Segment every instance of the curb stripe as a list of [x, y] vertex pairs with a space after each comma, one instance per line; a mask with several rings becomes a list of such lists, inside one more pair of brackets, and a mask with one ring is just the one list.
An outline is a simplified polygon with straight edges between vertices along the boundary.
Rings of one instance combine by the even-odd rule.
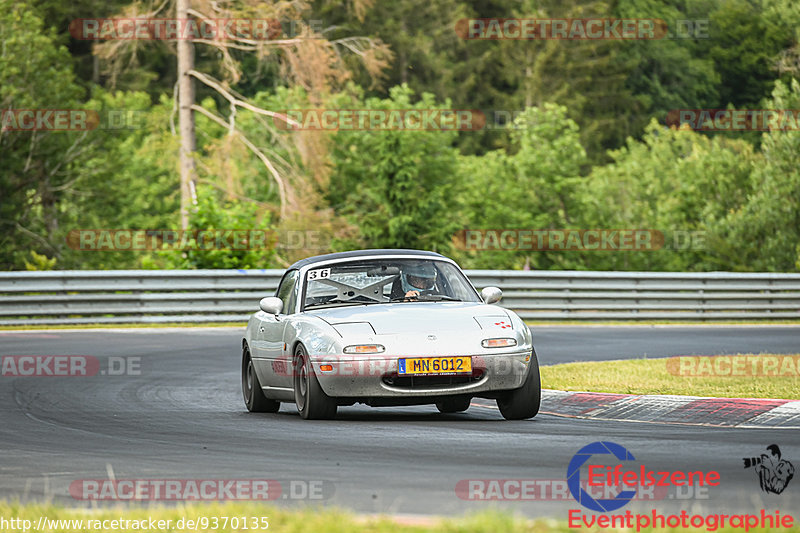
[[796, 428], [800, 427], [800, 401], [791, 401], [770, 410], [757, 416], [743, 424], [741, 427], [767, 427], [790, 428]]
[[692, 401], [684, 397], [668, 396], [628, 396], [627, 398], [615, 402], [607, 407], [588, 412], [587, 415], [616, 420], [620, 419], [663, 422], [666, 417], [676, 409]]
[[693, 401], [683, 406], [678, 407], [671, 413], [666, 416], [667, 421], [683, 422], [687, 421], [702, 424], [732, 426], [736, 426], [783, 405], [789, 400], [765, 400], [743, 399], [705, 398]]
[[730, 427], [787, 428], [800, 428], [800, 401], [777, 399], [727, 398], [709, 398], [669, 395], [630, 395], [606, 393], [557, 391], [544, 389], [542, 393], [542, 413], [566, 417], [689, 425]]

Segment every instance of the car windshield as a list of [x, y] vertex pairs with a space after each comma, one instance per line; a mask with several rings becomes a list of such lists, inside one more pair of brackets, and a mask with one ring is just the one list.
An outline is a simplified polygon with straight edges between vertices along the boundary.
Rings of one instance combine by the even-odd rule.
[[480, 302], [478, 295], [460, 270], [449, 262], [426, 259], [377, 259], [373, 260], [358, 260], [313, 268], [306, 272], [303, 309], [354, 305], [377, 304], [416, 301], [453, 301]]

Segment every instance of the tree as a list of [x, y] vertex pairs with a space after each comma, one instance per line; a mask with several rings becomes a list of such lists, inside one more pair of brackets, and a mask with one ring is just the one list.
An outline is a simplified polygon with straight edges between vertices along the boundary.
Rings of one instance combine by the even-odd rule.
[[[729, 268], [733, 266], [726, 254], [727, 243], [717, 232], [719, 221], [744, 204], [752, 191], [751, 176], [753, 168], [761, 159], [746, 141], [719, 136], [711, 138], [687, 129], [664, 128], [653, 119], [642, 141], [629, 140], [627, 146], [611, 153], [614, 163], [593, 169], [581, 191], [582, 226], [588, 228], [654, 230], [663, 234], [662, 246], [654, 251], [631, 251], [583, 252], [574, 256], [588, 268], [602, 270], [643, 270], [698, 271]], [[696, 231], [705, 236], [704, 241], [688, 242], [686, 237]]]
[[[747, 202], [729, 210], [727, 216], [719, 221], [716, 229], [727, 244], [725, 258], [736, 270], [755, 271], [800, 271], [800, 139], [797, 131], [774, 130], [763, 134], [762, 145], [763, 158], [754, 165], [752, 170], [751, 193], [747, 198]], [[778, 82], [767, 105], [769, 109], [795, 110], [800, 108], [800, 83], [793, 79], [790, 85]]]
[[791, 30], [780, 24], [773, 24], [764, 16], [762, 7], [757, 3], [753, 3], [746, 0], [724, 0], [709, 14], [710, 24], [709, 38], [701, 41], [702, 49], [698, 52], [714, 61], [716, 71], [720, 74], [719, 95], [719, 107], [724, 107], [730, 103], [737, 107], [751, 107], [759, 105], [764, 98], [768, 97], [778, 75], [775, 68], [775, 60], [779, 53], [790, 46], [792, 37]]
[[[630, 43], [611, 40], [590, 40], [535, 39], [531, 40], [496, 40], [491, 59], [498, 65], [482, 89], [493, 96], [492, 108], [517, 113], [529, 107], [541, 107], [546, 103], [555, 103], [566, 107], [569, 116], [580, 128], [582, 142], [589, 155], [587, 162], [603, 162], [606, 149], [619, 146], [627, 136], [637, 133], [631, 126], [637, 123], [636, 116], [643, 111], [636, 103], [632, 104], [630, 90], [625, 84], [632, 66], [620, 60], [622, 50]], [[507, 11], [497, 16], [544, 19], [595, 18], [609, 18], [610, 7], [606, 2], [578, 0], [544, 2], [528, 0], [513, 6], [506, 6]], [[499, 138], [495, 135], [497, 146], [509, 149], [514, 145], [511, 137]], [[471, 41], [470, 46], [479, 44]]]
[[[60, 253], [55, 237], [59, 227], [59, 201], [65, 191], [81, 175], [69, 166], [92, 148], [89, 132], [16, 131], [4, 128], [13, 124], [4, 123], [0, 128], [0, 151], [2, 158], [0, 169], [0, 267], [7, 268], [21, 264], [32, 246], [50, 256]], [[57, 109], [74, 109], [81, 92], [72, 74], [70, 57], [65, 47], [56, 45], [54, 32], [44, 29], [42, 21], [25, 1], [0, 0], [0, 111], [5, 118], [14, 117], [14, 110]]]
[[[235, 200], [218, 201], [219, 191], [205, 190], [209, 186], [200, 186], [197, 208], [190, 219], [190, 230], [214, 230], [218, 232], [246, 228], [244, 235], [247, 240], [239, 239], [244, 248], [237, 250], [238, 242], [228, 239], [233, 245], [234, 249], [219, 249], [215, 247], [206, 247], [201, 239], [199, 243], [193, 237], [187, 240], [188, 245], [186, 250], [162, 250], [146, 257], [144, 263], [146, 267], [177, 269], [223, 269], [227, 268], [248, 269], [265, 268], [271, 266], [275, 252], [276, 233], [271, 226], [269, 217], [259, 211], [254, 203]], [[253, 238], [253, 232], [259, 232], [259, 238]]]
[[[152, 7], [135, 3], [130, 6], [127, 13], [130, 17], [151, 19], [173, 12], [179, 24], [230, 19], [269, 19], [274, 21], [291, 20], [298, 35], [285, 38], [259, 38], [249, 31], [228, 31], [223, 39], [178, 38], [176, 47], [180, 142], [181, 226], [185, 229], [189, 224], [189, 205], [196, 202], [196, 169], [194, 154], [197, 145], [194, 129], [194, 112], [199, 112], [223, 126], [257, 156], [279, 187], [281, 219], [285, 217], [301, 203], [290, 187], [289, 176], [280, 174], [273, 161], [271, 147], [260, 146], [242, 133], [236, 126], [236, 113], [243, 109], [272, 119], [280, 118], [280, 113], [255, 106], [230, 87], [239, 80], [242, 72], [239, 56], [243, 53], [255, 54], [261, 61], [278, 60], [286, 67], [286, 80], [306, 89], [318, 99], [333, 85], [347, 78], [348, 73], [342, 62], [340, 49], [350, 50], [362, 58], [367, 69], [376, 77], [382, 71], [390, 54], [387, 47], [378, 41], [367, 37], [345, 37], [330, 41], [303, 22], [303, 15], [309, 12], [309, 4], [304, 1], [266, 5], [257, 0], [231, 1], [199, 0], [176, 0], [173, 6], [168, 1]], [[112, 72], [120, 72], [127, 57], [134, 53], [138, 43], [134, 41], [109, 41], [98, 46], [98, 54], [112, 63]], [[212, 113], [195, 103], [193, 80], [199, 81], [229, 104], [231, 113], [226, 117]], [[216, 67], [222, 74], [221, 80], [208, 72], [196, 70], [194, 64], [195, 45], [209, 46], [221, 57]], [[368, 3], [357, 2], [354, 9], [363, 10]]]
[[[493, 151], [481, 157], [469, 156], [461, 159], [459, 173], [461, 177], [460, 198], [463, 214], [461, 218], [467, 223], [461, 229], [478, 229], [497, 230], [512, 229], [535, 230], [574, 227], [580, 219], [578, 193], [581, 182], [581, 168], [586, 162], [586, 152], [581, 144], [579, 126], [568, 117], [568, 111], [564, 106], [546, 104], [540, 108], [536, 107], [527, 109], [515, 120], [511, 134], [515, 152], [512, 156], [505, 150]], [[520, 268], [527, 263], [536, 268], [556, 268], [563, 264], [563, 256], [556, 252], [521, 250], [481, 250], [459, 254], [473, 268]]]
[[775, 59], [775, 67], [779, 74], [791, 76], [795, 79], [800, 79], [800, 4], [791, 0], [764, 0], [764, 17], [768, 25], [772, 25], [782, 28], [792, 38], [785, 49], [780, 51]]
[[708, 17], [699, 3], [694, 5], [692, 10], [679, 7], [680, 3], [660, 2], [653, 0], [624, 0], [615, 7], [614, 14], [623, 18], [640, 18], [646, 13], [647, 18], [660, 19], [666, 23], [668, 34], [659, 39], [634, 40], [623, 43], [615, 60], [620, 65], [624, 65], [627, 74], [624, 88], [631, 94], [626, 105], [633, 109], [625, 136], [617, 139], [615, 148], [623, 146], [628, 136], [640, 138], [652, 117], [663, 123], [670, 110], [685, 109], [724, 108], [728, 102], [719, 100], [720, 76], [716, 70], [714, 61], [701, 52], [702, 48], [709, 39], [707, 26], [703, 23]]
[[[451, 236], [456, 228], [454, 206], [456, 151], [452, 146], [456, 135], [455, 131], [412, 131], [400, 129], [375, 131], [341, 130], [333, 138], [331, 184], [327, 198], [334, 211], [358, 225], [365, 247], [418, 248], [445, 251], [449, 249]], [[418, 102], [412, 104], [413, 92], [406, 85], [391, 89], [389, 99], [370, 98], [354, 106], [372, 110], [447, 109], [450, 104], [437, 105], [432, 95], [424, 93]], [[342, 101], [335, 107], [347, 107]]]

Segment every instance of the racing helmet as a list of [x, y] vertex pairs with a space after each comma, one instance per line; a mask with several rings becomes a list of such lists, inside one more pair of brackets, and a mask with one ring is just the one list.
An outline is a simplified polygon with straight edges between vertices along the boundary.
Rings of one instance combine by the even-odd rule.
[[404, 288], [407, 291], [411, 290], [422, 291], [429, 291], [433, 289], [435, 285], [437, 276], [437, 269], [429, 262], [417, 262], [409, 265], [403, 268], [402, 276]]

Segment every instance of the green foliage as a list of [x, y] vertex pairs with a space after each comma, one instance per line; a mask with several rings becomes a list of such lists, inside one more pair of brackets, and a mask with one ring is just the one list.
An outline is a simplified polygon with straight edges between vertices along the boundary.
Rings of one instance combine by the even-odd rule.
[[[333, 165], [328, 196], [330, 204], [336, 212], [347, 217], [360, 227], [365, 247], [418, 248], [445, 251], [449, 249], [451, 235], [456, 227], [456, 214], [453, 208], [455, 187], [454, 173], [457, 160], [457, 151], [451, 146], [456, 134], [451, 131], [414, 131], [398, 129], [374, 131], [341, 130], [335, 136], [331, 155]], [[432, 95], [424, 93], [418, 102], [412, 103], [413, 91], [406, 86], [392, 88], [390, 99], [371, 98], [352, 107], [380, 110], [436, 109], [449, 108], [449, 103], [437, 106]]]
[[[497, 42], [495, 58], [499, 65], [499, 77], [510, 90], [499, 89], [495, 101], [499, 108], [518, 111], [531, 107], [541, 107], [546, 103], [556, 103], [565, 107], [569, 117], [580, 126], [582, 143], [594, 161], [601, 161], [606, 149], [618, 146], [626, 136], [636, 133], [630, 126], [641, 111], [637, 105], [631, 105], [632, 93], [625, 85], [632, 69], [621, 57], [630, 44], [612, 40], [569, 40], [547, 39], [529, 41], [507, 40]], [[577, 0], [527, 0], [514, 7], [512, 12], [514, 16], [522, 18], [604, 18], [609, 16], [610, 5], [605, 2]], [[514, 143], [512, 135], [503, 146], [510, 150]]]
[[667, 3], [654, 0], [623, 0], [616, 6], [615, 15], [626, 18], [640, 18], [644, 12], [648, 18], [662, 19], [666, 24], [671, 37], [659, 39], [633, 40], [624, 44], [615, 58], [618, 64], [625, 66], [627, 72], [625, 87], [632, 95], [627, 104], [632, 110], [625, 116], [633, 122], [624, 125], [614, 124], [614, 129], [624, 131], [624, 137], [617, 139], [616, 148], [623, 144], [627, 136], [639, 136], [653, 117], [663, 124], [668, 112], [677, 109], [694, 109], [726, 107], [727, 101], [719, 98], [720, 84], [721, 79], [713, 60], [700, 53], [701, 48], [709, 41], [710, 31], [707, 27], [712, 24], [704, 10], [683, 11], [674, 3]]
[[3, 45], [0, 55], [0, 102], [5, 110], [12, 103], [19, 109], [44, 103], [71, 102], [79, 96], [80, 90], [75, 84], [75, 78], [71, 70], [71, 59], [66, 47], [57, 45], [55, 33], [44, 28], [42, 20], [27, 2], [21, 2], [14, 0], [0, 0], [0, 41]]
[[[728, 244], [727, 257], [737, 270], [758, 271], [790, 271], [800, 269], [800, 136], [797, 131], [783, 131], [775, 130], [764, 134], [762, 142], [763, 160], [753, 168], [751, 187], [752, 192], [745, 204], [730, 210], [728, 216], [719, 221], [718, 230]], [[793, 79], [791, 86], [778, 82], [767, 106], [771, 109], [800, 109], [800, 83]]]
[[[451, 252], [467, 267], [489, 268], [800, 271], [800, 135], [796, 132], [701, 134], [662, 126], [669, 110], [736, 107], [800, 109], [800, 8], [793, 0], [716, 0], [659, 2], [655, 0], [497, 0], [475, 3], [464, 0], [376, 2], [371, 9], [321, 0], [299, 7], [309, 20], [322, 20], [328, 38], [359, 34], [389, 42], [395, 57], [381, 84], [344, 54], [353, 74], [343, 90], [287, 81], [285, 61], [310, 61], [276, 52], [273, 62], [239, 50], [231, 52], [243, 67], [241, 80], [229, 87], [263, 108], [482, 109], [490, 127], [480, 131], [385, 131], [289, 132], [278, 129], [272, 120], [250, 112], [237, 113], [236, 124], [274, 164], [294, 195], [291, 221], [280, 220], [281, 230], [315, 230], [329, 250], [362, 247], [415, 247]], [[284, 257], [273, 249], [236, 252], [214, 250], [146, 253], [81, 251], [68, 246], [69, 231], [83, 229], [176, 229], [178, 225], [178, 139], [173, 98], [174, 68], [171, 43], [145, 43], [147, 54], [116, 57], [129, 68], [112, 84], [91, 56], [91, 42], [70, 39], [67, 25], [73, 18], [115, 16], [132, 7], [132, 0], [76, 0], [69, 5], [55, 0], [0, 0], [0, 109], [90, 109], [101, 116], [101, 127], [85, 132], [0, 132], [0, 269], [99, 268], [259, 268], [284, 264], [309, 250], [293, 250]], [[279, 211], [279, 191], [273, 174], [228, 130], [197, 112], [196, 116], [198, 201], [190, 222], [194, 229], [272, 229]], [[581, 17], [662, 18], [674, 34], [682, 21], [708, 21], [708, 35], [634, 41], [464, 40], [454, 31], [457, 19], [478, 17], [577, 18]], [[664, 248], [651, 252], [463, 251], [452, 245], [459, 229], [508, 229], [651, 229], [664, 232]], [[230, 106], [199, 83], [197, 100], [204, 109], [225, 115]], [[223, 77], [216, 51], [197, 46], [197, 68]], [[120, 112], [127, 122], [120, 129], [104, 123]], [[499, 114], [518, 117], [507, 127], [495, 127]], [[704, 239], [686, 247], [688, 232], [698, 232]]]
[[[726, 243], [715, 231], [717, 221], [745, 203], [751, 190], [750, 177], [753, 168], [761, 161], [749, 144], [743, 141], [718, 137], [710, 138], [686, 129], [667, 129], [652, 121], [642, 142], [630, 140], [625, 148], [612, 152], [613, 163], [593, 170], [582, 193], [584, 228], [648, 229], [662, 232], [666, 240], [660, 250], [593, 253], [586, 252], [575, 255], [594, 268], [617, 270], [655, 270], [686, 271], [723, 269], [733, 266], [724, 260]], [[692, 232], [706, 232], [704, 242], [687, 243], [684, 238]]]
[[[53, 235], [58, 230], [57, 217], [63, 186], [76, 177], [65, 166], [71, 159], [75, 135], [70, 133], [15, 131], [0, 131], [0, 249], [0, 268], [5, 269], [22, 265], [30, 250], [34, 248], [40, 253], [53, 255], [59, 251], [53, 243]], [[72, 109], [80, 93], [72, 72], [70, 56], [65, 47], [56, 45], [53, 32], [44, 30], [42, 21], [28, 5], [10, 0], [0, 0], [0, 110], [47, 109]]]
[[[186, 249], [181, 251], [164, 249], [145, 259], [144, 264], [145, 268], [196, 269], [222, 269], [229, 268], [248, 269], [269, 268], [273, 266], [271, 262], [274, 255], [275, 235], [268, 216], [259, 216], [257, 206], [252, 203], [230, 200], [220, 200], [218, 192], [208, 187], [198, 188], [198, 201], [190, 216], [190, 230], [207, 230], [218, 235], [223, 235], [223, 244], [233, 244], [233, 249], [218, 248], [217, 242], [205, 241], [202, 237], [198, 239], [188, 238]], [[244, 230], [249, 237], [255, 231], [266, 235], [263, 246], [256, 240], [246, 240], [240, 247], [232, 237], [225, 238], [224, 230]]]
[[[56, 39], [57, 44], [67, 46], [72, 59], [71, 64], [76, 76], [76, 81], [89, 95], [92, 91], [93, 81], [102, 78], [98, 63], [93, 61], [92, 54], [93, 41], [71, 39], [69, 33], [70, 25], [75, 19], [86, 18], [102, 18], [118, 16], [122, 9], [128, 4], [130, 0], [72, 0], [68, 1], [58, 0], [17, 0], [17, 3], [25, 3], [31, 6], [43, 21], [45, 28], [51, 29]], [[157, 67], [163, 67], [163, 54], [150, 54], [146, 57], [137, 58], [147, 64], [145, 68], [132, 68], [136, 72], [128, 78], [130, 82], [139, 83], [139, 87], [135, 88], [130, 84], [125, 87], [129, 90], [153, 90], [152, 94], [156, 94], [158, 89], [165, 91], [170, 89], [170, 82], [157, 87], [151, 82], [158, 76], [152, 71]]]
[[57, 260], [54, 258], [49, 258], [45, 255], [36, 253], [35, 251], [30, 251], [30, 261], [25, 260], [25, 267], [27, 271], [54, 270]]
[[[586, 154], [580, 142], [580, 132], [575, 122], [568, 118], [566, 107], [548, 104], [541, 108], [529, 108], [515, 120], [512, 136], [517, 153], [510, 155], [504, 150], [491, 152], [481, 157], [463, 157], [458, 171], [461, 178], [460, 197], [463, 229], [538, 229], [567, 227], [579, 215], [576, 192], [581, 182], [580, 169], [586, 160]], [[467, 264], [480, 268], [521, 268], [527, 259], [535, 268], [555, 268], [562, 260], [559, 255], [546, 252], [532, 254], [524, 251], [475, 251], [458, 254]]]
[[[75, 171], [81, 175], [66, 192], [59, 223], [58, 242], [63, 243], [70, 230], [91, 229], [166, 229], [175, 227], [179, 200], [176, 180], [177, 138], [171, 134], [168, 127], [171, 104], [166, 98], [158, 105], [151, 106], [148, 95], [141, 93], [112, 93], [98, 90], [85, 107], [96, 110], [105, 118], [122, 109], [125, 127], [119, 129], [94, 131], [91, 135], [95, 146], [76, 165]], [[138, 268], [142, 259], [142, 251], [89, 251], [60, 247], [61, 268]]]
[[791, 31], [782, 25], [772, 23], [761, 15], [762, 9], [758, 4], [744, 0], [726, 0], [719, 3], [710, 14], [710, 38], [702, 41], [703, 47], [701, 52], [714, 62], [716, 70], [720, 75], [719, 91], [720, 103], [723, 107], [729, 103], [739, 107], [756, 106], [768, 95], [777, 77], [773, 64], [775, 58], [779, 52], [791, 45]]

